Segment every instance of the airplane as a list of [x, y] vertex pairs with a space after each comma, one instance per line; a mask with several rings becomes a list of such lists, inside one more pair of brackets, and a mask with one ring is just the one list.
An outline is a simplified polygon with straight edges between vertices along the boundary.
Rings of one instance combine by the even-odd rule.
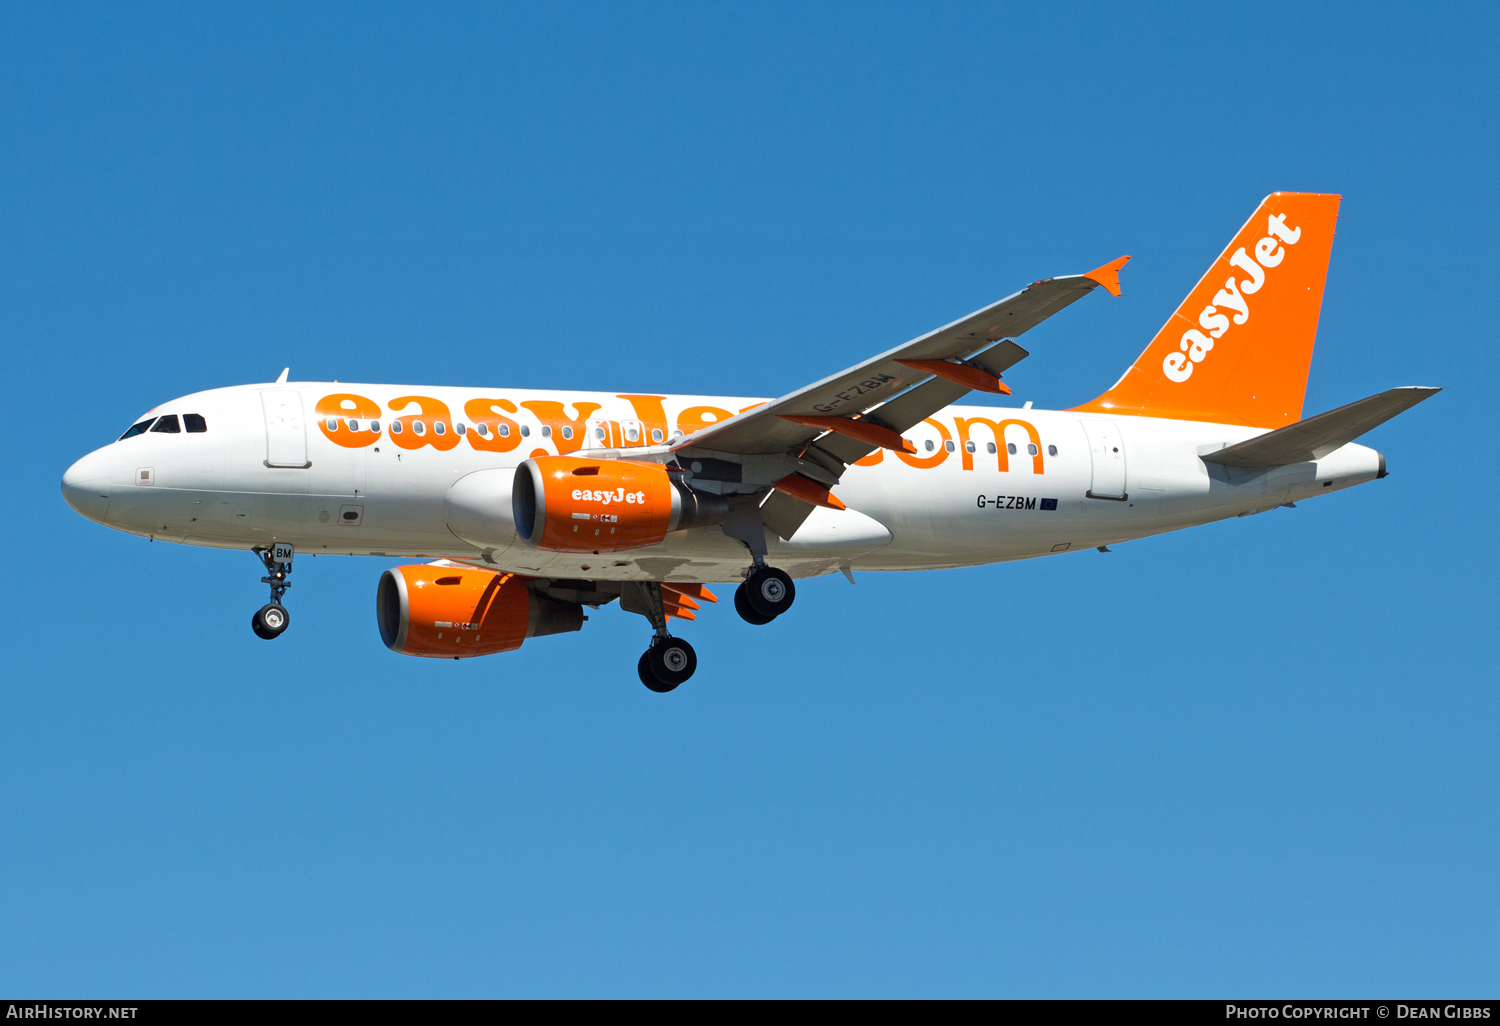
[[798, 580], [830, 574], [963, 567], [1079, 551], [1285, 506], [1388, 476], [1383, 455], [1353, 440], [1441, 390], [1401, 386], [1305, 419], [1301, 412], [1341, 196], [1278, 191], [1265, 199], [1122, 377], [1099, 397], [1065, 411], [953, 405], [970, 391], [1011, 394], [1001, 377], [1029, 354], [1015, 339], [1099, 287], [1118, 297], [1125, 255], [1084, 274], [1046, 278], [956, 321], [779, 398], [291, 382], [285, 369], [274, 383], [217, 388], [174, 399], [144, 414], [117, 440], [74, 462], [61, 479], [65, 502], [87, 519], [152, 540], [253, 551], [264, 567], [271, 600], [252, 615], [252, 631], [270, 641], [290, 626], [284, 599], [296, 553], [345, 554], [419, 560], [384, 571], [376, 589], [376, 623], [385, 646], [404, 655], [458, 659], [515, 650], [527, 639], [581, 630], [589, 610], [614, 602], [649, 621], [652, 635], [637, 672], [647, 689], [667, 693], [693, 676], [698, 655], [668, 624], [691, 621], [719, 598], [707, 585], [732, 584], [738, 616], [764, 626], [792, 608]]

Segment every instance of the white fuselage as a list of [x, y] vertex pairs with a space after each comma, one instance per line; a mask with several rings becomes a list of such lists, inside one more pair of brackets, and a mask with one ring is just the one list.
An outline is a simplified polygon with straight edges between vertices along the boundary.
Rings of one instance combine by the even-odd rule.
[[[748, 549], [715, 526], [675, 532], [651, 547], [600, 555], [545, 552], [514, 540], [505, 491], [511, 470], [534, 453], [578, 452], [602, 430], [612, 447], [651, 444], [652, 408], [660, 411], [667, 440], [763, 402], [746, 398], [296, 383], [215, 388], [163, 404], [151, 416], [199, 414], [207, 430], [143, 433], [105, 446], [78, 461], [64, 477], [64, 496], [81, 514], [124, 532], [187, 544], [242, 549], [290, 541], [298, 552], [464, 560], [537, 577], [719, 582], [739, 580], [751, 560]], [[1099, 546], [1268, 509], [1374, 479], [1383, 471], [1380, 454], [1352, 442], [1316, 461], [1251, 472], [1207, 463], [1199, 455], [1262, 433], [1261, 429], [1161, 419], [1008, 408], [950, 406], [908, 432], [917, 456], [881, 450], [847, 470], [833, 491], [848, 510], [817, 509], [787, 541], [767, 531], [767, 561], [800, 578], [839, 570], [911, 570], [984, 564]], [[479, 400], [504, 401], [517, 444], [507, 452], [487, 451], [464, 408]], [[370, 407], [358, 424], [368, 444], [349, 445], [346, 421], [321, 415], [329, 397], [347, 392], [378, 406], [380, 431], [370, 431]], [[415, 449], [412, 429], [393, 440], [392, 421], [419, 407], [449, 410], [442, 438], [429, 433]], [[268, 428], [267, 392], [298, 393], [302, 409]], [[558, 421], [533, 414], [528, 402], [576, 418], [565, 441]], [[305, 436], [305, 466], [283, 466], [289, 437], [295, 452], [296, 431]]]

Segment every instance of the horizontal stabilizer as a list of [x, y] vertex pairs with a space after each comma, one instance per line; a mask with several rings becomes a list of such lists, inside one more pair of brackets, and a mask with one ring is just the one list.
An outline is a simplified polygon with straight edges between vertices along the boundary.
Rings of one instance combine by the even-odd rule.
[[1203, 461], [1244, 468], [1264, 468], [1318, 460], [1441, 390], [1439, 387], [1413, 387], [1395, 388], [1201, 456]]

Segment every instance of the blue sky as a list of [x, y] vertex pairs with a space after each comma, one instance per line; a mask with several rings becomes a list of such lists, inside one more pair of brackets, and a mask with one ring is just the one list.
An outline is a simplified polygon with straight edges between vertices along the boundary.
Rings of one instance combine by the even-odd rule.
[[[1500, 981], [1500, 708], [1494, 664], [1494, 455], [1497, 16], [1492, 5], [649, 5], [8, 5], [0, 6], [0, 323], [9, 403], [7, 663], [0, 706], [0, 991], [61, 996], [951, 995], [960, 996], [1493, 996]], [[372, 611], [381, 559], [298, 561], [289, 634], [268, 646], [247, 628], [265, 593], [252, 556], [147, 543], [82, 520], [59, 497], [62, 470], [163, 399], [218, 385], [270, 380], [287, 364], [297, 379], [779, 395], [1052, 274], [1078, 273], [1128, 251], [1124, 299], [1093, 295], [1025, 337], [1033, 357], [1007, 375], [1018, 401], [1072, 406], [1112, 384], [1264, 194], [1280, 188], [1344, 194], [1306, 406], [1309, 414], [1400, 384], [1448, 389], [1367, 437], [1389, 460], [1389, 479], [1273, 513], [1094, 552], [962, 571], [807, 581], [792, 615], [752, 629], [723, 605], [684, 630], [702, 659], [697, 678], [665, 699], [635, 680], [644, 622], [609, 607], [576, 634], [464, 663], [399, 658], [380, 645]]]

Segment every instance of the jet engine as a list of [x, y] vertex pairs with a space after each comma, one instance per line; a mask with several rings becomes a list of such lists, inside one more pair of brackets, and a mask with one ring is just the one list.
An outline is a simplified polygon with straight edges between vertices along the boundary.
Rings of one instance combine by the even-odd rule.
[[515, 650], [528, 638], [580, 630], [584, 619], [581, 604], [557, 600], [535, 592], [523, 577], [470, 568], [436, 565], [404, 565], [384, 572], [377, 589], [377, 620], [382, 640], [392, 651], [407, 655], [440, 658], [463, 658]]
[[512, 492], [514, 524], [521, 541], [535, 548], [564, 552], [611, 552], [661, 543], [667, 532], [722, 523], [728, 518], [728, 504], [723, 497], [690, 489], [660, 463], [623, 460], [593, 460], [564, 456], [544, 456], [526, 460], [517, 467]]

